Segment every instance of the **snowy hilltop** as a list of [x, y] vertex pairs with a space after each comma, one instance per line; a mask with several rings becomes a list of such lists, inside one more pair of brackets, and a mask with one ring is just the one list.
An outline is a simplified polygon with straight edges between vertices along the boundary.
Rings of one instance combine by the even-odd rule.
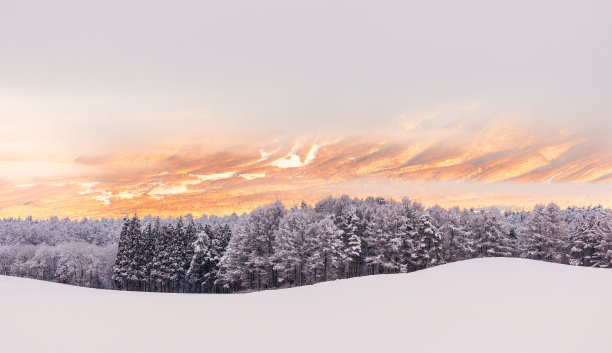
[[420, 352], [610, 352], [611, 343], [609, 319], [612, 315], [612, 270], [576, 267], [522, 259], [490, 258], [462, 261], [412, 273], [362, 277], [304, 287], [235, 295], [195, 295], [109, 291], [75, 287], [28, 279], [0, 276], [0, 328], [3, 350], [7, 352], [177, 352], [388, 352], [402, 350]]

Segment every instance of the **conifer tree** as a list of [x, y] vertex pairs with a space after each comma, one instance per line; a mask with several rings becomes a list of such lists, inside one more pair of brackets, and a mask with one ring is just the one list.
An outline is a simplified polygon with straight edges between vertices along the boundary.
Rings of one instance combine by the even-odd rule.
[[212, 238], [210, 240], [210, 270], [204, 275], [204, 289], [208, 291], [217, 291], [220, 289], [217, 285], [219, 277], [219, 268], [221, 260], [226, 251], [227, 247], [232, 236], [232, 231], [229, 225], [222, 225], [218, 224], [214, 227], [214, 231], [211, 227], [205, 227], [205, 230], [213, 234]]
[[315, 220], [315, 216], [314, 212], [306, 207], [298, 209], [294, 208], [290, 209], [281, 220], [275, 235], [275, 268], [278, 272], [278, 277], [279, 283], [287, 285], [302, 285], [308, 282], [307, 270], [312, 250], [313, 243], [309, 238], [309, 229]]
[[359, 269], [363, 260], [362, 255], [362, 248], [361, 239], [358, 234], [357, 235], [360, 221], [359, 217], [355, 208], [351, 207], [347, 212], [341, 215], [339, 228], [343, 231], [343, 256], [345, 264], [345, 272], [347, 277], [351, 277], [356, 275], [359, 273]]
[[341, 241], [342, 231], [335, 225], [330, 216], [326, 216], [309, 228], [310, 240], [314, 241], [313, 252], [310, 258], [311, 264], [311, 269], [314, 270], [313, 274], [315, 281], [318, 279], [325, 281], [331, 280], [337, 278], [337, 271], [342, 259], [342, 239]]
[[402, 265], [402, 248], [404, 235], [406, 230], [405, 217], [399, 212], [397, 208], [392, 208], [381, 198], [376, 198], [368, 210], [368, 217], [366, 221], [366, 232], [364, 239], [367, 244], [368, 252], [364, 262], [369, 265], [371, 274], [400, 272]]
[[596, 249], [598, 242], [598, 235], [596, 231], [596, 216], [592, 213], [587, 215], [586, 220], [580, 213], [576, 218], [574, 222], [574, 229], [570, 238], [569, 262], [571, 265], [582, 266], [593, 266], [597, 264], [600, 259], [597, 257]]
[[171, 290], [178, 292], [181, 290], [181, 285], [184, 281], [185, 271], [186, 254], [185, 235], [185, 229], [182, 217], [180, 217], [174, 227], [170, 226], [166, 228], [166, 235], [169, 240], [168, 245], [169, 260], [168, 277], [172, 287]]
[[470, 229], [474, 235], [474, 239], [477, 243], [478, 250], [477, 255], [481, 257], [507, 257], [512, 256], [514, 250], [510, 241], [504, 220], [499, 210], [494, 208], [486, 211], [482, 211], [474, 216]]
[[137, 215], [135, 214], [129, 223], [128, 230], [128, 251], [126, 252], [129, 262], [127, 271], [128, 273], [128, 284], [131, 290], [140, 290], [144, 279], [144, 273], [142, 272], [143, 262], [145, 261], [144, 246], [144, 241], [141, 229], [140, 221]]
[[274, 269], [275, 232], [278, 228], [279, 223], [285, 212], [282, 203], [278, 202], [274, 204], [256, 209], [240, 221], [230, 241], [226, 252], [221, 261], [220, 268], [221, 281], [227, 286], [237, 285], [243, 288], [259, 289], [276, 287], [277, 275]]
[[[190, 267], [190, 264], [193, 257], [194, 251], [194, 243], [196, 240], [198, 233], [194, 222], [192, 217], [190, 217], [186, 227], [184, 227], [184, 231], [182, 237], [180, 240], [180, 245], [182, 248], [182, 254], [183, 262], [182, 260], [183, 267], [180, 278], [180, 283], [184, 291], [190, 290], [190, 283], [189, 277], [187, 273]], [[181, 217], [178, 221], [182, 221]]]
[[189, 269], [187, 273], [190, 283], [193, 284], [198, 292], [202, 291], [203, 284], [206, 280], [206, 278], [211, 269], [211, 262], [212, 258], [211, 251], [211, 242], [207, 230], [210, 232], [210, 228], [207, 224], [207, 227], [197, 235], [195, 242], [193, 244], [193, 254]]
[[561, 261], [564, 255], [564, 249], [567, 239], [566, 226], [562, 218], [561, 211], [557, 205], [553, 204], [549, 204], [548, 206], [536, 205], [533, 211], [531, 211], [525, 223], [524, 235], [521, 240], [521, 244], [523, 256], [534, 259], [549, 261]]
[[424, 268], [437, 265], [444, 263], [442, 247], [441, 248], [442, 239], [441, 235], [437, 228], [432, 223], [429, 214], [425, 213], [419, 216], [416, 225], [416, 230], [413, 245], [416, 257], [414, 257], [413, 264], [418, 268]]
[[155, 252], [154, 245], [155, 247], [155, 234], [151, 223], [150, 221], [142, 234], [141, 254], [142, 258], [140, 271], [143, 277], [144, 284], [145, 286], [144, 290], [151, 291], [151, 274], [153, 267]]
[[442, 236], [442, 245], [444, 252], [444, 258], [446, 262], [458, 261], [468, 259], [472, 257], [475, 251], [474, 242], [468, 227], [470, 214], [465, 211], [461, 211], [456, 207], [449, 210], [448, 211], [445, 218], [441, 223], [439, 230]]
[[129, 267], [130, 263], [129, 254], [129, 233], [128, 231], [131, 221], [126, 217], [123, 224], [119, 238], [117, 254], [113, 268], [113, 272], [112, 279], [116, 287], [120, 289], [124, 289], [127, 284], [127, 282], [129, 275]]
[[154, 238], [154, 254], [151, 275], [153, 281], [158, 291], [169, 291], [170, 269], [170, 251], [169, 253], [171, 232], [166, 225], [161, 226], [159, 219], [157, 219], [153, 230]]
[[596, 230], [596, 237], [598, 242], [595, 248], [595, 252], [597, 260], [594, 266], [599, 267], [608, 268], [612, 267], [612, 218], [610, 212], [608, 211], [599, 218]]

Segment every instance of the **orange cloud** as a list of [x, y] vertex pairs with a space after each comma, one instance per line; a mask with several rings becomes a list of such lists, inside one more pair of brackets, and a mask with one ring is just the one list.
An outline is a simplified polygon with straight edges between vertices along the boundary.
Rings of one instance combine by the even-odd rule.
[[[403, 136], [389, 134], [387, 138], [346, 136], [340, 139], [302, 138], [292, 143], [286, 139], [277, 139], [263, 146], [253, 144], [212, 150], [194, 147], [155, 155], [105, 155], [82, 156], [61, 164], [62, 168], [43, 174], [36, 173], [37, 168], [48, 168], [46, 162], [10, 176], [0, 183], [0, 217], [32, 215], [36, 217], [60, 216], [119, 217], [127, 213], [156, 214], [211, 213], [220, 214], [248, 211], [258, 206], [278, 199], [290, 204], [304, 200], [312, 202], [328, 195], [348, 194], [354, 196], [377, 195], [398, 198], [405, 196], [418, 199], [427, 204], [457, 205], [471, 207], [494, 205], [520, 207], [544, 201], [555, 201], [561, 204], [601, 203], [612, 205], [612, 195], [605, 189], [612, 178], [612, 153], [605, 149], [594, 147], [593, 142], [577, 133], [555, 133], [535, 135], [531, 129], [522, 128], [520, 122], [496, 121], [483, 123], [476, 120], [456, 128], [441, 127], [445, 133], [434, 133], [431, 126], [422, 128], [430, 131], [427, 138], [413, 137], [414, 130]], [[2, 162], [8, 170], [27, 162], [12, 160]], [[601, 188], [599, 194], [592, 191]]]

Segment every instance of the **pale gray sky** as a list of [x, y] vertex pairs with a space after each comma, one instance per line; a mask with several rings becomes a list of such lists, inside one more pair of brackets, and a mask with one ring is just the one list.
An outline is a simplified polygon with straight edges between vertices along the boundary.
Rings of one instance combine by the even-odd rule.
[[285, 132], [340, 132], [366, 130], [376, 125], [391, 126], [397, 121], [457, 106], [470, 106], [482, 118], [505, 116], [549, 122], [575, 123], [598, 127], [593, 130], [609, 136], [609, 130], [600, 130], [610, 120], [612, 89], [612, 1], [599, 1], [229, 1], [1, 1], [0, 6], [0, 130], [0, 153], [6, 158], [23, 154], [100, 153], [116, 143], [126, 147], [195, 138], [199, 135], [228, 134], [228, 130], [254, 134]]

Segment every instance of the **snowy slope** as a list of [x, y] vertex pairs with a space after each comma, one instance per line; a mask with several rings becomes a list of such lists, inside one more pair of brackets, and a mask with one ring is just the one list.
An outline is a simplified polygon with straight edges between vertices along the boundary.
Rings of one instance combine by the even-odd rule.
[[296, 352], [492, 352], [612, 352], [612, 270], [574, 267], [526, 260], [497, 258], [473, 260], [451, 264], [410, 274], [376, 276], [325, 283], [306, 287], [239, 295], [202, 295], [117, 292], [74, 287], [20, 278], [0, 277], [0, 352]]

